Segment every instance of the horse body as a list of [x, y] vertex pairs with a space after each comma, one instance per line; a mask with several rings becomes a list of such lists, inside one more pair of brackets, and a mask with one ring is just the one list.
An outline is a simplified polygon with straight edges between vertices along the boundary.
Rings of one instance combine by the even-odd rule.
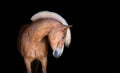
[[24, 31], [22, 28], [18, 39], [18, 44], [20, 53], [21, 53], [24, 58], [24, 60], [27, 70], [28, 73], [31, 73], [31, 62], [35, 60], [37, 60], [41, 62], [42, 68], [43, 73], [46, 73], [47, 63], [47, 55], [48, 42], [46, 38], [47, 36], [49, 40], [49, 42], [53, 51], [53, 56], [58, 57], [62, 55], [63, 49], [65, 47], [63, 47], [65, 39], [61, 39], [61, 38], [63, 35], [66, 36], [67, 30], [70, 27], [64, 25], [59, 21], [55, 19], [51, 18], [40, 18], [34, 21], [30, 24], [26, 26], [25, 24]]
[[[35, 52], [35, 50], [39, 51], [40, 49], [40, 51], [42, 54], [44, 50], [45, 51], [44, 47], [45, 48], [47, 48], [46, 42], [47, 44], [46, 40], [43, 39], [44, 37], [48, 35], [48, 32], [49, 34], [51, 30], [52, 32], [52, 29], [56, 28], [56, 27], [60, 27], [61, 24], [59, 22], [52, 20], [53, 19], [47, 20], [46, 19], [41, 23], [38, 22], [38, 23], [35, 22], [31, 24], [33, 25], [29, 25], [29, 27], [23, 32], [21, 42], [21, 50], [26, 50], [22, 52], [25, 52], [23, 56], [25, 56], [25, 54], [27, 54], [26, 57], [29, 56], [26, 52], [28, 52], [32, 50], [34, 50]], [[36, 53], [35, 54], [31, 54], [35, 56], [35, 55], [36, 54], [36, 55], [37, 57], [37, 53]], [[41, 51], [42, 49], [43, 50], [42, 53]], [[38, 27], [40, 28], [37, 28]], [[57, 28], [58, 29], [60, 28]]]

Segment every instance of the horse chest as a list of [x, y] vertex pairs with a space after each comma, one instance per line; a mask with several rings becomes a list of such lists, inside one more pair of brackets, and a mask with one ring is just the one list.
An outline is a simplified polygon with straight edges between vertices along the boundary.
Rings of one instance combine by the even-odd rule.
[[30, 49], [28, 52], [27, 50], [26, 56], [29, 57], [36, 59], [42, 58], [42, 57], [46, 56], [47, 52], [47, 51], [41, 49], [35, 48]]

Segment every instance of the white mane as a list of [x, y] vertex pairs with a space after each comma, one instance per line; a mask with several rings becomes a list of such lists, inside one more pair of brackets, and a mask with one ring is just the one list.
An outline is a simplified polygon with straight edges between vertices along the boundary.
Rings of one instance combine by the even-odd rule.
[[[57, 20], [63, 24], [64, 25], [68, 25], [68, 24], [64, 18], [58, 14], [54, 12], [46, 11], [42, 11], [40, 12], [39, 12], [35, 14], [31, 17], [31, 20], [34, 21], [40, 18], [52, 18]], [[69, 47], [69, 46], [71, 42], [71, 33], [69, 28], [67, 31], [67, 34], [65, 40], [65, 46], [68, 47]]]

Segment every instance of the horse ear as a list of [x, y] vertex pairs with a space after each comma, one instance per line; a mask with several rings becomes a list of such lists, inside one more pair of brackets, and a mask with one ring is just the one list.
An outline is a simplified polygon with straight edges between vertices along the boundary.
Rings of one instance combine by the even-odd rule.
[[72, 27], [74, 25], [68, 25], [64, 27], [64, 31], [65, 30]]
[[62, 31], [65, 32], [67, 29], [72, 27], [74, 25], [68, 25], [66, 26], [65, 24]]
[[74, 26], [73, 25], [69, 25], [66, 27], [70, 28]]

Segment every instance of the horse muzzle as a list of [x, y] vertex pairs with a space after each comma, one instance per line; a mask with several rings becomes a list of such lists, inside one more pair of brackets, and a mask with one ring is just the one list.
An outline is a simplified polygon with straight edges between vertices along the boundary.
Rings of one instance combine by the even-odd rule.
[[55, 58], [59, 58], [62, 54], [64, 52], [59, 49], [60, 48], [55, 48], [57, 49], [53, 50], [53, 55]]

